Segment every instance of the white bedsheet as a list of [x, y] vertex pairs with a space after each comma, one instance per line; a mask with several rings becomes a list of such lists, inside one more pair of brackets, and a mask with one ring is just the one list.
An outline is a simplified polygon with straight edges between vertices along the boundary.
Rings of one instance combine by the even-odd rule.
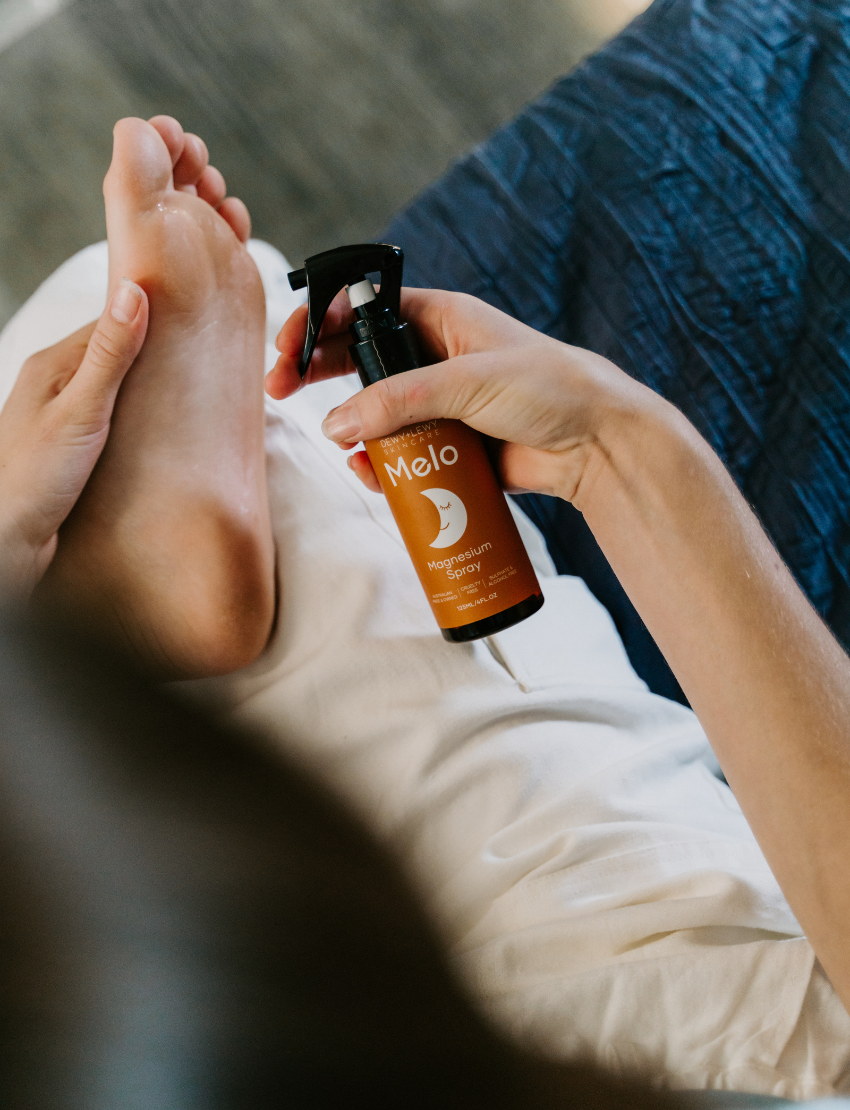
[[[242, 719], [260, 724], [274, 743], [311, 766], [356, 805], [404, 857], [450, 945], [457, 965], [494, 1021], [557, 1056], [581, 1054], [618, 1068], [648, 1066], [673, 1086], [727, 1088], [806, 1099], [846, 1088], [850, 1069], [850, 1020], [818, 967], [729, 790], [711, 773], [712, 758], [695, 716], [682, 707], [650, 694], [632, 670], [609, 616], [578, 579], [555, 577], [529, 523], [524, 526], [544, 577], [546, 604], [540, 614], [488, 642], [451, 646], [442, 640], [383, 499], [364, 490], [319, 431], [320, 418], [354, 386], [338, 381], [307, 389], [285, 403], [267, 402], [267, 436], [272, 509], [280, 560], [281, 616], [273, 641], [259, 663], [214, 687]], [[45, 284], [0, 337], [0, 404], [25, 357], [100, 313], [105, 291], [105, 251], [102, 243], [73, 258]], [[298, 299], [287, 290], [285, 261], [264, 244], [253, 244], [270, 300], [270, 338]]]

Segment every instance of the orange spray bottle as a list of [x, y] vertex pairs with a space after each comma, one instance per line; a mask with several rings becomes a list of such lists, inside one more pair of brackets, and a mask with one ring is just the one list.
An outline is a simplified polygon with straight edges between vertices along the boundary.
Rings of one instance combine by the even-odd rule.
[[[541, 589], [479, 434], [458, 420], [434, 419], [403, 427], [391, 435], [364, 443], [366, 450], [443, 635], [449, 642], [466, 642], [499, 632], [533, 615], [544, 604]], [[372, 243], [340, 247], [308, 258], [303, 268], [288, 275], [292, 289], [308, 288], [308, 327], [300, 368], [302, 378], [307, 371], [326, 312], [340, 289], [345, 287], [356, 318], [350, 327], [353, 342], [349, 349], [363, 386], [422, 365], [413, 329], [399, 320], [404, 252], [396, 246]], [[366, 274], [380, 272], [380, 286], [377, 292]]]

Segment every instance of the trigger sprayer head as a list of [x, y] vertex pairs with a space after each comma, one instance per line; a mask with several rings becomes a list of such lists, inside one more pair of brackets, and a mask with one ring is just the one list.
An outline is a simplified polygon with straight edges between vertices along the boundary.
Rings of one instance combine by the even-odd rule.
[[[292, 290], [308, 287], [308, 318], [305, 344], [299, 368], [301, 377], [305, 375], [313, 354], [320, 329], [331, 303], [341, 289], [347, 286], [352, 306], [356, 308], [374, 301], [376, 310], [388, 309], [397, 320], [399, 314], [404, 254], [399, 247], [389, 244], [368, 243], [340, 247], [312, 256], [305, 261], [304, 267], [288, 274]], [[377, 292], [364, 274], [380, 272], [380, 288]]]
[[372, 283], [368, 278], [363, 278], [358, 281], [346, 286], [346, 292], [352, 309], [356, 309], [376, 300], [376, 293]]

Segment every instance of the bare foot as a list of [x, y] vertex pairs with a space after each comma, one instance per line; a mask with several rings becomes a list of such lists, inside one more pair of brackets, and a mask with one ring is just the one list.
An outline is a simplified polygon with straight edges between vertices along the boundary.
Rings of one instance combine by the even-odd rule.
[[123, 276], [140, 283], [151, 302], [147, 341], [121, 388], [106, 448], [81, 499], [60, 533], [57, 555], [41, 591], [43, 598], [89, 616], [163, 673], [183, 676], [224, 673], [251, 662], [267, 642], [274, 611], [273, 552], [266, 491], [263, 413], [264, 297], [258, 272], [244, 245], [251, 227], [247, 211], [240, 201], [225, 198], [225, 180], [209, 164], [205, 145], [169, 117], [155, 117], [150, 123], [129, 117], [115, 126], [113, 160], [104, 183], [109, 246], [110, 292]]

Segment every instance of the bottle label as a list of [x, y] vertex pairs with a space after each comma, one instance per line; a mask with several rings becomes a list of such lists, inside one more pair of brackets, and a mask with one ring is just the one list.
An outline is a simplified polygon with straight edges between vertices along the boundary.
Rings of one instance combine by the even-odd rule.
[[434, 420], [408, 426], [382, 439], [367, 441], [364, 445], [440, 627], [444, 629], [461, 627], [495, 615], [542, 591], [478, 433], [458, 420]]

